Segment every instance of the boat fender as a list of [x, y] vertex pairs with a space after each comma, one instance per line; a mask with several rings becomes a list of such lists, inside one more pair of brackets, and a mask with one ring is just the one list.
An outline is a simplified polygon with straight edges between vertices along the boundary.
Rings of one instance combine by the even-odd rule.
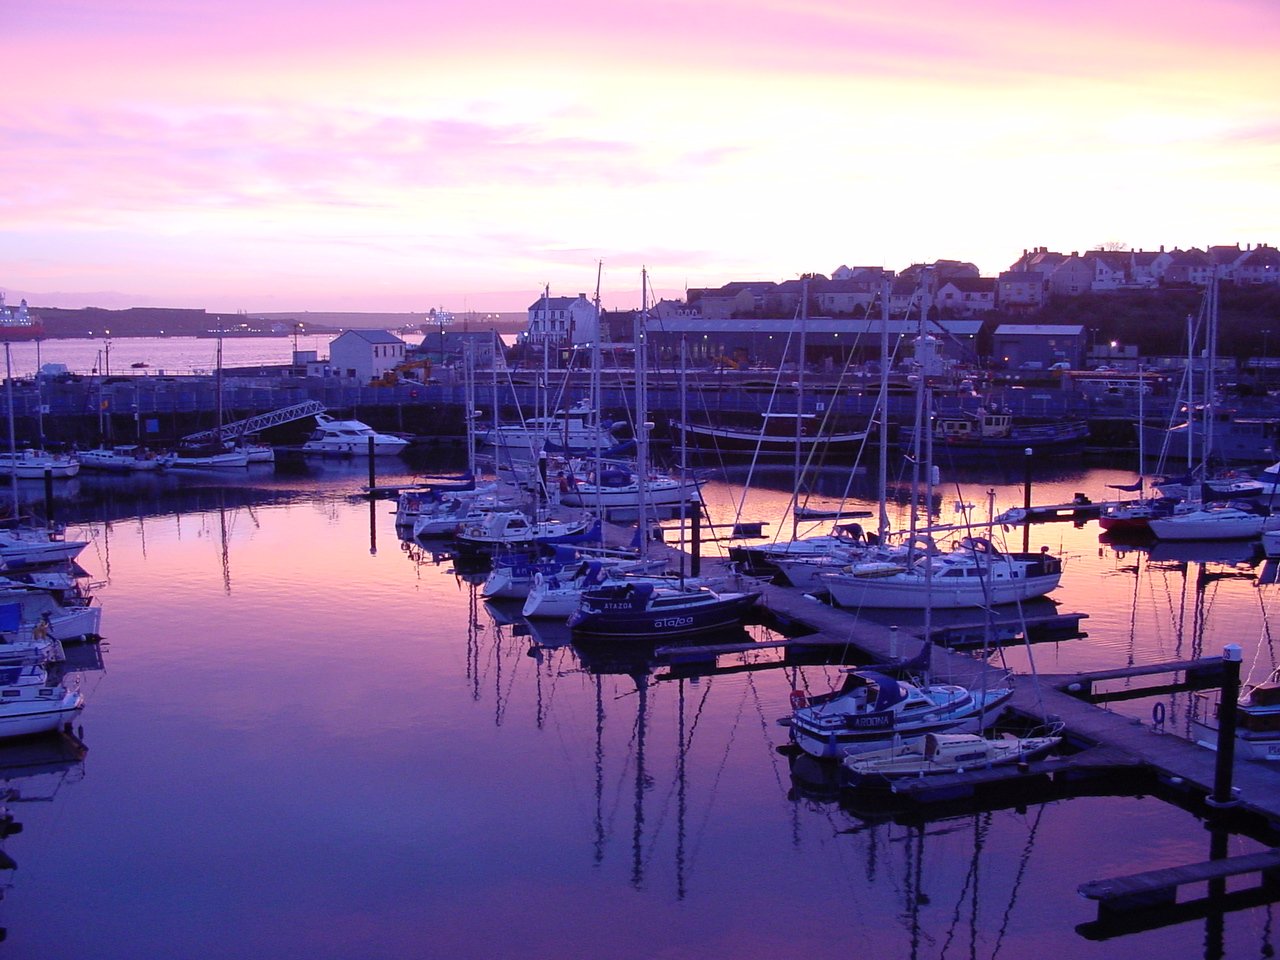
[[807, 704], [807, 697], [804, 691], [799, 689], [792, 689], [790, 696], [790, 704], [793, 710], [803, 709]]

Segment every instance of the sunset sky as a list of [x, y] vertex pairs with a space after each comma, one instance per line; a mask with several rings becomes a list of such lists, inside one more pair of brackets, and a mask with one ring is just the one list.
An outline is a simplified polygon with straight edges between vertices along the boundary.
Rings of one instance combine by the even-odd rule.
[[1280, 6], [1275, 0], [1047, 2], [908, 0], [650, 0], [646, 3], [488, 0], [43, 0], [0, 5], [6, 68], [0, 238], [0, 289], [45, 305], [171, 305], [226, 310], [523, 310], [549, 282], [553, 295], [593, 291], [600, 261], [605, 308], [638, 306], [641, 265], [660, 297], [743, 279], [782, 280], [847, 264], [900, 268], [939, 257], [972, 261], [991, 277], [1033, 245], [1070, 252], [1110, 242], [1144, 248], [1280, 241]]

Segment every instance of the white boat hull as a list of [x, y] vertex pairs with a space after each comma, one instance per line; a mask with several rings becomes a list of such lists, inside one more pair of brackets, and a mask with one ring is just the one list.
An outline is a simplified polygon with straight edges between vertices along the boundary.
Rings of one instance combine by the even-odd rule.
[[1265, 517], [1249, 514], [1232, 517], [1217, 517], [1213, 516], [1197, 517], [1186, 516], [1153, 519], [1149, 521], [1150, 530], [1157, 538], [1167, 540], [1219, 540], [1256, 538], [1262, 534], [1265, 524]]
[[22, 700], [0, 704], [0, 739], [34, 735], [54, 731], [70, 722], [83, 706], [83, 697], [79, 692], [63, 691], [61, 696], [54, 695], [46, 699]]
[[937, 609], [959, 609], [1013, 603], [1047, 595], [1059, 585], [1060, 574], [1003, 581], [994, 580], [983, 583], [979, 577], [953, 586], [936, 577], [928, 586], [921, 577], [904, 575], [872, 576], [862, 577], [842, 574], [832, 574], [821, 577], [837, 606], [850, 608]]

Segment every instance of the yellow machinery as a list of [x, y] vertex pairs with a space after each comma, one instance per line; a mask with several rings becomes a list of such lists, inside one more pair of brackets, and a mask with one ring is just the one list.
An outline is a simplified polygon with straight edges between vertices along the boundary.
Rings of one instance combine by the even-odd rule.
[[[371, 386], [393, 386], [403, 380], [415, 381], [426, 383], [431, 376], [432, 362], [430, 358], [404, 362], [371, 381]], [[422, 374], [415, 376], [408, 376], [411, 372], [420, 370]]]

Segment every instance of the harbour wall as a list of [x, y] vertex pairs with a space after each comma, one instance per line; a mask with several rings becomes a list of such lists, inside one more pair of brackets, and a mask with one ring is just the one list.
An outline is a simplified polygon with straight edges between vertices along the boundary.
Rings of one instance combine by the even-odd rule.
[[[213, 376], [71, 377], [40, 381], [14, 380], [0, 394], [0, 405], [8, 415], [11, 395], [16, 439], [21, 444], [95, 445], [102, 440], [161, 444], [216, 425], [219, 407], [226, 423], [310, 400], [322, 402], [334, 414], [359, 418], [379, 429], [427, 437], [464, 437], [467, 388], [459, 381], [374, 386], [331, 377], [297, 377], [264, 372], [253, 376], [223, 376], [221, 383]], [[691, 421], [757, 426], [764, 411], [795, 412], [798, 402], [797, 389], [780, 391], [767, 385], [709, 379], [691, 390], [673, 377], [651, 377], [647, 393], [655, 440], [673, 440], [668, 422], [686, 413]], [[1083, 419], [1091, 424], [1091, 446], [1132, 448], [1139, 407], [1135, 399], [1109, 395], [1091, 396], [1075, 390], [1020, 388], [999, 391], [998, 402], [1018, 416], [1031, 419]], [[817, 383], [805, 389], [804, 410], [819, 415], [831, 429], [864, 429], [873, 417], [878, 388]], [[491, 425], [496, 405], [499, 421], [510, 422], [539, 414], [548, 403], [536, 383], [486, 381], [482, 376], [472, 387], [479, 430]], [[634, 418], [633, 383], [622, 382], [600, 388], [602, 415], [629, 423]], [[914, 422], [916, 400], [906, 388], [890, 392], [887, 422], [892, 426]], [[264, 440], [279, 444], [300, 443], [314, 426], [309, 418], [265, 431]], [[934, 409], [945, 414], [978, 408], [987, 400], [972, 394], [935, 394]], [[1148, 423], [1166, 425], [1175, 411], [1173, 399], [1146, 397], [1143, 413]], [[561, 408], [587, 395], [585, 383], [571, 385], [549, 400], [551, 408]], [[1259, 416], [1274, 412], [1258, 400], [1249, 412]]]

